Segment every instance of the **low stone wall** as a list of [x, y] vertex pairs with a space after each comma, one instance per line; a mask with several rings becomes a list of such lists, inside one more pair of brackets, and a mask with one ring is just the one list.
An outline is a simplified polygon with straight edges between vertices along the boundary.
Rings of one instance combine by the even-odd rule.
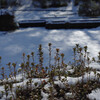
[[26, 21], [20, 21], [19, 23], [19, 27], [24, 27], [22, 28], [31, 27], [45, 27], [46, 23], [46, 21], [44, 20], [28, 20]]
[[48, 21], [50, 22], [43, 20], [30, 20], [28, 21], [20, 21], [19, 23], [19, 27], [24, 27], [22, 28], [29, 27], [44, 27], [48, 29], [77, 29], [90, 28], [94, 28], [100, 26], [100, 20], [73, 20], [75, 21], [71, 20], [67, 22], [68, 21]]

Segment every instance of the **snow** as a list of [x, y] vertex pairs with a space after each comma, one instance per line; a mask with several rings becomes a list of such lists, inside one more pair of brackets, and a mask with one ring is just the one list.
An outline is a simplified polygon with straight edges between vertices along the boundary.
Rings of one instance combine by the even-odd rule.
[[[48, 63], [48, 43], [52, 43], [52, 56], [56, 55], [55, 54], [55, 50], [56, 48], [60, 48], [60, 53], [62, 53], [62, 51], [65, 55], [65, 62], [66, 62], [70, 61], [73, 57], [73, 53], [72, 48], [76, 45], [74, 44], [79, 44], [82, 46], [88, 45], [88, 51], [90, 52], [89, 56], [92, 57], [96, 57], [97, 60], [98, 51], [99, 53], [100, 49], [100, 27], [89, 29], [63, 29], [55, 30], [57, 29], [50, 30], [43, 28], [37, 28], [33, 27], [35, 28], [21, 28], [13, 32], [0, 32], [0, 56], [2, 56], [2, 61], [1, 65], [5, 67], [6, 68], [7, 66], [5, 65], [9, 62], [13, 62], [17, 63], [17, 69], [19, 68], [19, 64], [22, 62], [22, 54], [23, 52], [27, 54], [26, 55], [31, 53], [33, 50], [35, 53], [35, 58], [38, 58], [37, 53], [38, 55], [38, 45], [41, 44], [43, 45], [44, 57], [44, 68]], [[43, 11], [42, 10], [44, 9], [37, 9], [42, 11], [35, 11], [36, 9], [33, 11], [21, 11], [22, 10], [28, 9], [30, 10], [31, 0], [23, 0], [22, 4], [23, 6], [16, 9], [20, 11], [17, 11], [15, 11], [15, 16], [16, 21], [26, 20], [40, 20], [38, 19], [44, 20], [44, 19], [49, 22], [50, 21], [61, 21], [65, 20], [69, 21], [69, 19], [74, 19], [80, 18], [80, 20], [84, 20], [82, 18], [77, 15], [74, 15], [75, 12], [76, 14], [77, 9], [71, 5], [73, 5], [73, 3], [70, 3], [68, 7], [56, 8], [50, 8]], [[20, 82], [19, 83], [12, 85], [14, 86], [14, 90], [16, 90], [16, 86], [23, 86], [25, 89], [26, 87], [26, 83], [28, 80], [29, 79], [24, 79], [26, 80], [22, 81], [22, 76], [20, 73], [18, 76], [17, 74], [16, 80]], [[65, 85], [67, 81], [69, 85], [74, 84], [78, 81], [81, 81], [82, 77], [67, 77], [67, 80], [65, 81]], [[100, 89], [96, 89], [98, 90], [93, 90], [91, 94], [88, 95], [90, 99], [92, 99], [96, 98], [96, 100], [100, 100], [99, 97], [100, 93]], [[38, 87], [42, 82], [43, 80], [48, 81], [47, 77], [46, 79], [33, 78], [35, 79], [32, 79], [32, 85], [34, 88], [34, 84], [37, 83], [38, 83]], [[58, 78], [57, 76], [53, 78], [55, 79], [54, 83], [59, 85], [62, 88], [64, 88], [64, 82], [63, 84]], [[100, 65], [97, 63], [92, 63], [91, 62], [90, 67], [98, 69], [100, 69]], [[42, 100], [47, 100], [48, 96], [48, 94], [41, 91], [42, 96], [43, 96]], [[90, 79], [93, 80], [95, 79], [95, 75], [94, 72], [90, 72]], [[50, 86], [50, 84], [46, 84], [44, 87], [44, 89], [48, 91]], [[86, 72], [84, 76], [84, 81], [87, 81], [87, 77], [88, 75]], [[69, 65], [67, 68], [68, 71], [73, 72], [73, 71]], [[0, 86], [0, 91], [4, 91], [4, 87], [2, 86]], [[4, 15], [7, 10], [0, 10], [1, 11]], [[67, 93], [66, 95], [72, 96], [72, 93]], [[5, 100], [5, 94], [4, 97], [0, 100]], [[9, 71], [7, 69], [6, 71], [7, 75]], [[37, 60], [34, 62], [36, 63], [39, 61]], [[60, 78], [62, 79], [65, 77], [63, 76]], [[13, 81], [9, 78], [8, 80], [11, 81]], [[52, 64], [54, 63], [52, 60]], [[34, 9], [34, 8], [35, 7], [31, 8]], [[27, 4], [28, 2], [28, 6]], [[1, 96], [1, 92], [0, 94]]]
[[66, 99], [73, 98], [75, 96], [71, 93], [66, 93], [65, 96]]
[[[16, 19], [15, 17], [16, 21], [27, 20], [38, 20], [42, 19], [41, 20], [45, 19], [47, 21], [57, 21], [66, 20], [64, 21], [74, 20], [72, 19], [77, 20], [77, 19], [80, 20], [87, 20], [88, 18], [89, 17], [84, 17], [78, 16], [77, 9], [79, 7], [72, 6], [75, 4], [73, 4], [73, 0], [71, 0], [72, 2], [69, 3], [67, 7], [52, 8], [48, 8], [44, 9], [40, 8], [36, 8], [32, 5], [31, 4], [32, 1], [30, 0], [30, 2], [23, 5], [23, 6], [16, 9], [15, 13]], [[100, 18], [92, 18], [95, 20], [100, 20]]]
[[[88, 50], [90, 53], [90, 57], [97, 57], [98, 53], [100, 50], [100, 27], [97, 28], [89, 29], [71, 29], [73, 30], [67, 29], [63, 29], [55, 30], [57, 29], [51, 30], [50, 30], [43, 28], [27, 28], [19, 29], [13, 32], [8, 32], [4, 35], [1, 35], [0, 38], [0, 56], [2, 56], [2, 66], [4, 66], [9, 62], [16, 62], [18, 66], [22, 61], [22, 53], [25, 52], [26, 54], [26, 55], [31, 53], [33, 51], [35, 52], [35, 56], [37, 59], [37, 49], [39, 44], [41, 44], [43, 45], [44, 57], [44, 61], [46, 62], [44, 66], [46, 66], [48, 61], [48, 43], [52, 43], [52, 55], [54, 55], [55, 51], [56, 48], [60, 48], [60, 53], [65, 53], [65, 60], [66, 62], [70, 61], [73, 57], [73, 53], [72, 49], [75, 45], [76, 44], [80, 44], [82, 46], [88, 45]], [[4, 33], [0, 32], [1, 33], [3, 34]], [[35, 61], [38, 62], [38, 60]], [[95, 66], [94, 66], [95, 68], [97, 67]], [[99, 65], [98, 66], [99, 68]]]
[[61, 24], [65, 25], [66, 23], [66, 21], [49, 21], [45, 23], [48, 24], [59, 24], [57, 25]]
[[[34, 20], [38, 20], [43, 18], [44, 19], [45, 17], [45, 20], [53, 20], [51, 21], [56, 20], [64, 20], [62, 19], [67, 20], [74, 18], [78, 18], [80, 17], [75, 14], [76, 13], [75, 9], [77, 9], [72, 7], [73, 3], [71, 3], [73, 2], [69, 3], [68, 7], [64, 7], [54, 8], [40, 9], [42, 8], [33, 8], [35, 7], [30, 4], [32, 3], [30, 3], [27, 5], [25, 5], [16, 9], [15, 13], [16, 19], [17, 21], [26, 20], [30, 20], [28, 19]], [[29, 7], [30, 6], [32, 7]], [[48, 19], [49, 18], [51, 19]]]
[[49, 95], [48, 94], [43, 92], [42, 90], [41, 93], [41, 94], [43, 98], [41, 99], [44, 100], [48, 100]]
[[45, 23], [45, 20], [26, 20], [24, 21], [19, 21], [19, 23]]
[[46, 91], [49, 91], [49, 87], [51, 87], [50, 83], [49, 83], [45, 85], [44, 88]]
[[[28, 79], [24, 79], [23, 83], [22, 81], [21, 83], [20, 81], [20, 77], [22, 80], [22, 76], [21, 74], [19, 78], [19, 74], [16, 78], [17, 78], [18, 81], [19, 79], [19, 82], [14, 84], [13, 85], [13, 94], [15, 92], [18, 86], [22, 86], [25, 90], [27, 86], [27, 82], [30, 80]], [[41, 82], [45, 80], [46, 83], [48, 80], [46, 77], [45, 79], [43, 78], [44, 79], [35, 78], [33, 79], [32, 80], [32, 86], [31, 84], [32, 88], [35, 88], [41, 85], [43, 83]], [[45, 94], [42, 90], [41, 93], [43, 96], [43, 100], [47, 100], [45, 99], [49, 96], [46, 94]], [[0, 96], [2, 93], [3, 90], [4, 92], [4, 86], [0, 86]], [[5, 100], [6, 96], [4, 94], [2, 98], [3, 99], [0, 99], [1, 100]], [[8, 98], [9, 98], [11, 93], [9, 91], [8, 94]], [[35, 86], [35, 83], [37, 83], [37, 86]], [[8, 80], [9, 80], [9, 79], [8, 78]]]
[[[76, 45], [74, 44], [79, 44], [82, 46], [83, 46], [87, 45], [90, 53], [91, 52], [90, 56], [96, 57], [98, 52], [100, 51], [100, 27], [97, 28], [89, 29], [71, 29], [73, 30], [67, 29], [63, 29], [55, 30], [57, 29], [52, 30], [48, 30], [44, 28], [25, 28], [19, 29], [13, 32], [0, 32], [0, 56], [2, 56], [2, 66], [5, 66], [6, 68], [6, 64], [9, 62], [16, 62], [17, 64], [18, 65], [21, 63], [22, 59], [22, 53], [25, 52], [26, 54], [30, 54], [33, 51], [35, 51], [35, 57], [37, 57], [37, 49], [39, 44], [43, 44], [44, 57], [46, 57], [44, 62], [48, 62], [48, 57], [45, 55], [48, 55], [48, 47], [47, 47], [50, 42], [53, 44], [52, 49], [52, 54], [53, 56], [56, 48], [60, 48], [61, 52], [65, 53], [65, 61], [67, 62], [73, 58], [72, 48]], [[70, 21], [70, 19], [77, 19], [77, 15], [70, 15], [68, 14], [75, 13], [76, 13], [76, 8], [74, 7], [73, 9], [73, 2], [69, 3], [68, 7], [54, 8], [47, 8], [46, 10], [32, 7], [31, 2], [31, 0], [30, 1], [24, 0], [26, 1], [22, 0], [21, 1], [23, 4], [23, 6], [17, 8], [17, 10], [30, 10], [30, 9], [33, 11], [15, 11], [15, 17], [16, 21], [17, 21], [26, 20], [28, 22], [27, 20], [40, 20], [42, 21], [46, 20], [49, 23], [53, 21], [54, 22], [58, 22], [56, 21], [63, 23], [63, 21]], [[45, 67], [48, 63], [45, 63], [44, 65]], [[41, 10], [39, 11], [34, 11], [36, 10]], [[93, 67], [97, 67], [97, 64], [96, 66]], [[82, 20], [82, 19], [83, 18], [79, 19]], [[21, 22], [25, 23], [23, 21]], [[35, 61], [38, 62], [38, 60]], [[10, 7], [9, 9], [11, 9]], [[31, 9], [35, 9], [33, 10]], [[16, 66], [18, 67], [20, 66]], [[43, 10], [45, 11], [42, 11]], [[99, 68], [99, 65], [98, 66]]]
[[0, 36], [5, 35], [8, 33], [6, 32], [0, 32]]
[[100, 100], [100, 96], [99, 98], [100, 94], [100, 89], [95, 89], [97, 90], [93, 90], [92, 93], [91, 93], [88, 95], [89, 99], [94, 100], [95, 99], [96, 100]]
[[13, 12], [11, 10], [5, 9], [0, 9], [0, 15], [7, 15], [5, 14], [13, 15]]
[[100, 64], [95, 62], [94, 62], [89, 65], [93, 68], [97, 68], [96, 69], [100, 70]]
[[82, 20], [84, 19], [80, 20], [82, 19], [77, 19], [75, 20], [70, 20], [70, 23], [100, 23], [100, 19], [96, 20], [98, 19], [94, 20], [89, 20], [91, 19], [87, 20]]
[[20, 5], [27, 6], [28, 7], [32, 5], [32, 0], [18, 0], [19, 2], [20, 3], [22, 4]]
[[[70, 77], [68, 76], [65, 81], [64, 84], [61, 80], [64, 79], [66, 78], [63, 76], [61, 76], [61, 79], [60, 81], [58, 77], [59, 76], [55, 76], [54, 78], [55, 82], [53, 83], [57, 84], [60, 88], [65, 88], [65, 84], [68, 83], [69, 85], [73, 85], [77, 83], [78, 81], [81, 82], [82, 78], [82, 76], [78, 77]], [[94, 72], [91, 71], [90, 73], [86, 73], [85, 72], [83, 81], [86, 82], [88, 81], [88, 76], [91, 76], [89, 77], [91, 81], [92, 80], [95, 80], [93, 79], [97, 80], [96, 79]], [[99, 73], [100, 75], [100, 72], [97, 71], [97, 75]]]
[[[64, 76], [61, 76], [61, 80], [59, 80], [58, 77], [57, 75], [54, 79], [54, 84], [58, 85], [60, 88], [65, 88], [67, 83], [69, 85], [74, 85], [75, 83], [79, 81], [80, 83], [82, 79], [82, 77], [78, 77], [72, 78], [74, 77], [69, 77], [65, 78]], [[20, 74], [21, 75], [17, 75], [16, 80], [19, 80], [19, 82], [18, 83], [14, 83], [13, 86], [13, 91], [15, 91], [16, 90], [18, 86], [22, 86], [25, 90], [27, 87], [27, 81], [28, 83], [29, 79], [24, 79], [24, 81], [20, 81], [22, 79], [22, 75]], [[32, 81], [32, 86], [31, 84], [32, 88], [34, 88], [39, 87], [42, 83], [45, 79], [45, 82], [48, 82], [48, 78], [40, 78], [42, 79], [38, 78], [33, 78]], [[89, 72], [91, 73], [87, 75], [87, 72], [84, 76], [84, 82], [89, 80], [86, 79], [88, 79], [87, 76], [90, 75], [90, 80], [92, 80], [96, 79], [95, 76], [96, 75], [92, 72]], [[92, 91], [92, 93], [88, 95], [90, 99], [91, 98], [95, 98], [93, 97], [97, 98], [99, 97], [95, 97], [100, 93], [100, 89], [99, 91], [95, 90], [97, 91]], [[43, 100], [47, 100], [48, 96], [49, 96], [48, 93], [44, 93], [41, 89], [41, 94], [43, 98], [41, 99]], [[47, 83], [44, 87], [45, 90], [49, 92], [49, 87], [51, 87], [51, 84], [49, 83]], [[0, 95], [3, 94], [1, 92], [4, 91], [4, 86], [0, 86]], [[66, 96], [70, 97], [72, 94], [70, 93], [66, 93]], [[5, 100], [5, 94], [2, 98], [2, 100]], [[61, 81], [63, 79], [67, 79], [63, 82]], [[9, 97], [11, 93], [9, 91], [8, 96]], [[37, 83], [37, 86], [35, 86], [35, 83]], [[97, 93], [94, 92], [98, 91], [97, 92]], [[96, 72], [99, 73], [100, 73], [100, 72]], [[100, 99], [95, 99], [98, 100]], [[9, 78], [8, 80], [10, 80]]]

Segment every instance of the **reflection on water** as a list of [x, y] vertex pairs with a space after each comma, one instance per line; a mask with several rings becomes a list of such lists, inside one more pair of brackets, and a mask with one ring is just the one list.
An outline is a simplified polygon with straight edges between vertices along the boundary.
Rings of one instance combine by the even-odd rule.
[[[2, 56], [2, 66], [7, 66], [4, 64], [7, 64], [9, 62], [16, 62], [18, 65], [22, 60], [22, 53], [25, 52], [26, 54], [30, 54], [32, 52], [30, 51], [35, 51], [35, 57], [37, 57], [37, 49], [39, 44], [42, 44], [43, 46], [44, 55], [45, 59], [44, 58], [45, 63], [45, 67], [48, 63], [48, 43], [52, 43], [52, 54], [54, 57], [55, 50], [56, 48], [60, 48], [60, 53], [65, 53], [65, 60], [66, 62], [70, 61], [73, 57], [72, 49], [75, 45], [76, 44], [81, 44], [79, 45], [83, 46], [87, 45], [89, 48], [89, 52], [91, 52], [90, 56], [96, 56], [97, 54], [100, 50], [100, 28], [88, 29], [80, 29], [82, 30], [75, 29], [71, 30], [65, 29], [67, 30], [62, 29], [56, 30], [48, 30], [44, 28], [24, 28], [26, 29], [21, 29], [17, 30], [14, 32], [9, 33], [5, 35], [0, 35], [0, 56]], [[52, 58], [53, 60], [53, 57]]]

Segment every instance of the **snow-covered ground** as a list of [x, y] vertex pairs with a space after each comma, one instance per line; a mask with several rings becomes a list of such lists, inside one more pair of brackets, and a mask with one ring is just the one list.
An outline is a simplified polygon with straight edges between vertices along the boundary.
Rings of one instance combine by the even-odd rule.
[[[43, 9], [39, 8], [33, 8], [35, 7], [30, 4], [32, 3], [30, 3], [27, 5], [25, 5], [16, 9], [15, 13], [15, 17], [16, 21], [25, 20], [29, 20], [29, 19], [33, 20], [42, 19], [46, 17], [48, 21], [49, 20], [64, 20], [80, 18], [77, 14], [77, 8], [75, 7], [73, 7], [73, 2], [70, 2], [67, 7], [52, 8]], [[63, 19], [64, 18], [59, 18], [59, 19], [56, 17], [66, 17]], [[54, 17], [54, 19], [53, 19], [49, 17]], [[50, 19], [47, 18], [48, 16], [49, 18]]]
[[[0, 32], [0, 56], [2, 56], [2, 66], [4, 66], [9, 62], [17, 62], [17, 64], [20, 64], [22, 57], [21, 57], [23, 52], [27, 53], [25, 54], [29, 54], [33, 51], [35, 51], [37, 57], [37, 52], [36, 52], [39, 44], [43, 44], [44, 55], [45, 57], [48, 53], [48, 48], [47, 46], [50, 41], [53, 45], [53, 49], [56, 48], [60, 48], [61, 52], [64, 52], [66, 56], [65, 60], [67, 61], [67, 62], [71, 60], [73, 55], [72, 50], [73, 46], [78, 43], [79, 44], [82, 46], [83, 46], [87, 45], [89, 48], [89, 52], [91, 52], [91, 56], [97, 56], [97, 54], [100, 50], [100, 27], [92, 29], [70, 29], [48, 30], [44, 28], [27, 28], [19, 29], [13, 32]], [[79, 17], [78, 15], [74, 15], [72, 14], [77, 12], [77, 8], [73, 6], [73, 2], [70, 2], [68, 6], [66, 7], [54, 8], [42, 9], [38, 8], [38, 10], [42, 10], [40, 11], [15, 11], [15, 17], [16, 21], [25, 20], [35, 19], [39, 19], [47, 17], [47, 20], [63, 20], [75, 19]], [[17, 8], [17, 10], [26, 10], [35, 9], [32, 5], [32, 1], [30, 0], [31, 1], [24, 0], [26, 1], [21, 0], [23, 1], [22, 4], [23, 6]], [[63, 19], [64, 18], [60, 18], [58, 19], [57, 17], [66, 17]], [[54, 19], [49, 18], [51, 17], [55, 17]], [[45, 11], [46, 10], [53, 10], [51, 11]], [[47, 65], [47, 61], [45, 61], [46, 63]], [[46, 60], [48, 59], [46, 58], [45, 58]], [[61, 11], [64, 10], [66, 11]], [[44, 11], [42, 11], [43, 9]], [[56, 11], [53, 11], [54, 10]], [[73, 15], [70, 15], [71, 14]]]
[[[6, 33], [4, 32], [0, 32], [0, 56], [2, 56], [2, 65], [4, 66], [9, 62], [17, 62], [19, 64], [22, 60], [22, 53], [25, 52], [26, 54], [30, 54], [33, 50], [35, 52], [35, 56], [37, 56], [37, 49], [39, 44], [43, 44], [43, 48], [45, 59], [46, 61], [48, 57], [48, 43], [52, 43], [53, 45], [53, 50], [52, 50], [54, 53], [56, 48], [60, 48], [61, 52], [65, 53], [66, 57], [65, 59], [67, 62], [71, 60], [73, 57], [72, 49], [75, 45], [76, 44], [81, 44], [79, 45], [83, 46], [87, 45], [91, 56], [96, 57], [97, 57], [97, 55], [100, 50], [100, 27], [97, 28], [91, 29], [80, 29], [82, 30], [76, 29], [71, 29], [73, 30], [67, 29], [63, 29], [55, 30], [57, 29], [51, 30], [50, 30], [43, 28], [27, 28], [19, 29], [14, 32], [10, 32]], [[46, 63], [47, 65], [47, 60]]]
[[[100, 27], [96, 28], [88, 29], [56, 29], [50, 30], [43, 28], [37, 28], [33, 27], [35, 28], [22, 28], [17, 30], [13, 32], [0, 32], [0, 56], [2, 56], [2, 64], [0, 64], [6, 68], [6, 64], [9, 62], [13, 62], [17, 63], [17, 69], [22, 61], [22, 53], [30, 54], [33, 50], [35, 53], [35, 58], [38, 58], [37, 53], [38, 55], [38, 45], [41, 44], [43, 45], [44, 57], [44, 62], [45, 60], [44, 67], [48, 64], [48, 43], [52, 43], [52, 56], [54, 56], [55, 50], [56, 48], [60, 48], [60, 53], [62, 53], [62, 51], [65, 55], [65, 61], [67, 62], [72, 60], [73, 56], [73, 50], [72, 48], [76, 45], [74, 44], [79, 44], [82, 46], [88, 46], [88, 51], [90, 52], [90, 56], [93, 57], [97, 57], [97, 55], [100, 50]], [[63, 19], [59, 18], [61, 19], [59, 20], [65, 20], [80, 18], [78, 15], [73, 15], [73, 11], [75, 14], [77, 10], [74, 6], [73, 8], [73, 3], [71, 2], [68, 7], [54, 8], [52, 8], [48, 9], [53, 11], [16, 11], [15, 13], [15, 17], [16, 21], [24, 20], [37, 19], [42, 19], [45, 17], [55, 17], [54, 19], [46, 19], [49, 20], [58, 20], [57, 17], [66, 17]], [[95, 99], [98, 100], [99, 100], [100, 89], [96, 89], [98, 90], [93, 90], [92, 93], [87, 96], [91, 99], [97, 98]], [[33, 9], [35, 8], [30, 8], [31, 1], [25, 0], [26, 1], [21, 3], [26, 5], [21, 6], [23, 7], [18, 8], [18, 10]], [[72, 77], [68, 77], [68, 83], [71, 84], [75, 84], [77, 80], [81, 80], [82, 77], [78, 77], [74, 78]], [[95, 68], [99, 68], [100, 66], [99, 64], [95, 63], [91, 64], [91, 66]], [[19, 82], [18, 84], [14, 84], [14, 86], [25, 84], [26, 84], [27, 80], [23, 81], [25, 82]], [[34, 87], [34, 83], [37, 82], [41, 84], [41, 80], [35, 79], [33, 79], [33, 85]], [[44, 94], [43, 90], [42, 92], [42, 96], [43, 95], [45, 99], [42, 100], [47, 100], [48, 95]], [[55, 84], [61, 85], [56, 76], [55, 79]], [[92, 72], [90, 74], [91, 77], [89, 78], [94, 79], [95, 74]], [[21, 75], [18, 75], [16, 79], [21, 80]], [[3, 91], [4, 91], [4, 87], [2, 86], [0, 86], [0, 90]], [[84, 75], [84, 80], [86, 81], [87, 78], [87, 74]], [[49, 86], [48, 84], [44, 87], [46, 88]], [[63, 10], [68, 10], [66, 11], [61, 11]], [[38, 62], [38, 60], [37, 60], [34, 62]], [[6, 73], [8, 73], [8, 72], [6, 69]], [[5, 100], [5, 97], [4, 99], [1, 100]], [[29, 3], [28, 4], [28, 5], [25, 4]], [[39, 10], [41, 10], [40, 7]], [[71, 69], [70, 69], [68, 70], [73, 70]], [[47, 79], [46, 79], [44, 80], [49, 80]], [[1, 92], [0, 94], [1, 96]]]
[[[16, 21], [27, 20], [35, 20], [44, 19], [48, 21], [53, 21], [51, 20], [56, 21], [62, 20], [67, 21], [75, 19], [89, 19], [91, 18], [79, 16], [78, 13], [78, 8], [77, 6], [73, 6], [74, 4], [73, 5], [73, 0], [70, 0], [72, 1], [68, 4], [69, 5], [65, 7], [53, 8], [45, 8], [47, 9], [36, 8], [31, 4], [31, 0], [28, 4], [26, 2], [26, 4], [22, 6], [17, 8], [14, 13], [15, 15], [15, 17]], [[95, 19], [99, 19], [100, 21], [100, 17], [96, 18], [92, 18]], [[10, 7], [9, 9], [11, 10]]]
[[100, 100], [100, 96], [99, 98], [100, 94], [100, 89], [95, 89], [97, 90], [93, 90], [92, 93], [91, 93], [87, 96], [92, 100], [96, 99], [94, 100]]
[[[67, 77], [67, 78], [63, 83], [61, 80], [64, 79], [66, 78], [63, 76], [61, 76], [61, 79], [60, 81], [57, 75], [56, 77], [55, 75], [54, 80], [54, 84], [58, 85], [60, 88], [66, 88], [66, 84], [73, 85], [77, 83], [78, 81], [81, 82], [82, 81], [82, 77], [77, 77], [75, 78], [71, 77]], [[22, 81], [22, 76], [20, 73], [18, 76], [17, 74], [16, 81], [20, 81], [18, 83], [14, 83], [13, 86], [13, 92], [14, 90], [13, 94], [14, 94], [18, 86], [22, 86], [24, 89], [27, 88], [27, 83], [29, 80], [30, 79], [26, 79], [24, 76], [24, 81]], [[38, 78], [34, 78], [33, 77], [32, 82], [31, 88], [36, 88], [40, 86], [45, 79], [45, 82], [48, 82], [49, 78], [40, 78], [42, 79]], [[98, 96], [99, 96], [100, 90], [98, 89], [94, 91], [94, 89], [91, 94], [87, 95], [90, 99], [92, 99], [96, 98], [96, 100], [100, 100]], [[84, 82], [87, 82], [88, 80], [88, 75], [90, 75], [90, 79], [92, 80], [96, 79], [95, 76], [94, 72], [90, 72], [90, 74], [86, 73], [84, 76]], [[1, 99], [0, 100], [5, 100], [6, 97], [5, 94], [2, 96], [1, 96], [2, 94], [3, 93], [1, 91], [5, 91], [4, 86], [2, 86], [0, 85], [0, 97], [1, 97], [3, 98]], [[43, 96], [42, 100], [48, 100], [48, 92], [46, 96], [46, 93], [42, 92], [41, 95]], [[49, 91], [49, 87], [53, 86], [49, 83], [47, 83], [44, 87], [45, 90]], [[10, 77], [8, 80], [4, 80], [4, 82], [9, 81], [9, 82], [13, 82], [14, 80], [13, 81]], [[12, 95], [9, 91], [8, 93], [8, 97], [10, 97]], [[36, 87], [35, 83], [38, 83]], [[100, 73], [100, 72], [96, 72], [99, 73]], [[14, 76], [13, 78], [15, 79]], [[71, 95], [72, 97], [72, 94]]]

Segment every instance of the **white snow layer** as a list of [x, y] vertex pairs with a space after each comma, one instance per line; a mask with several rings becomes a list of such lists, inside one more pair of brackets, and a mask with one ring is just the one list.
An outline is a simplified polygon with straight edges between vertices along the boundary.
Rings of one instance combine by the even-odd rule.
[[[80, 29], [82, 30], [76, 29], [71, 29], [73, 30], [67, 29], [63, 29], [55, 30], [57, 29], [52, 30], [48, 30], [44, 28], [27, 28], [19, 29], [14, 32], [7, 33], [3, 35], [3, 32], [0, 32], [1, 33], [0, 38], [0, 56], [2, 56], [2, 66], [4, 66], [9, 62], [17, 62], [17, 64], [20, 64], [22, 61], [22, 54], [23, 52], [27, 54], [26, 55], [31, 53], [33, 51], [35, 52], [35, 56], [37, 59], [37, 49], [39, 44], [42, 44], [43, 46], [44, 56], [44, 60], [45, 64], [44, 65], [45, 67], [47, 63], [48, 65], [48, 43], [52, 43], [52, 56], [55, 55], [55, 49], [58, 48], [60, 49], [60, 53], [62, 53], [62, 51], [65, 55], [65, 60], [66, 62], [71, 61], [73, 57], [73, 53], [72, 49], [75, 45], [76, 44], [81, 44], [79, 45], [83, 46], [87, 45], [88, 47], [88, 51], [90, 52], [90, 56], [93, 57], [97, 57], [98, 53], [100, 50], [100, 27], [92, 29]], [[100, 68], [98, 64], [95, 64], [95, 66], [91, 65], [92, 67], [96, 68]]]
[[[76, 45], [74, 44], [79, 44], [82, 46], [83, 46], [87, 45], [90, 53], [90, 56], [92, 56], [96, 57], [98, 52], [100, 51], [100, 27], [96, 28], [90, 29], [75, 29], [71, 30], [67, 29], [68, 30], [63, 29], [55, 30], [57, 29], [52, 30], [48, 30], [43, 28], [33, 28], [19, 29], [14, 32], [0, 32], [0, 56], [2, 56], [2, 66], [7, 66], [5, 65], [9, 62], [17, 62], [17, 64], [20, 64], [22, 60], [22, 58], [21, 56], [24, 51], [26, 54], [30, 54], [32, 52], [30, 51], [35, 51], [37, 56], [37, 51], [36, 53], [39, 44], [43, 44], [43, 49], [45, 58], [45, 62], [47, 62], [48, 58], [47, 59], [48, 50], [48, 46], [47, 48], [48, 43], [52, 43], [53, 44], [52, 49], [55, 50], [56, 48], [60, 48], [61, 52], [65, 53], [66, 60], [65, 61], [71, 60], [73, 58], [72, 55], [72, 48]], [[60, 17], [64, 16], [66, 20], [75, 18], [79, 18], [79, 16], [75, 15], [72, 14], [74, 13], [70, 11], [72, 10], [76, 10], [76, 8], [72, 6], [73, 4], [74, 3], [70, 3], [68, 7], [63, 7], [58, 9], [58, 11], [31, 11], [30, 12], [28, 11], [22, 12], [24, 11], [17, 11], [15, 12], [15, 16], [17, 21], [23, 20], [34, 19], [39, 19], [47, 17], [55, 17], [54, 21], [55, 19], [56, 21], [56, 17]], [[22, 4], [23, 6], [18, 8], [18, 10], [32, 9], [30, 8], [31, 2], [31, 0], [22, 0]], [[21, 80], [22, 80], [22, 76], [20, 75], [18, 75], [16, 80], [20, 82], [16, 84], [14, 84], [15, 90], [17, 85], [18, 87], [19, 85], [25, 87], [28, 80], [25, 79], [23, 83]], [[89, 94], [89, 98], [99, 100], [100, 91], [98, 88], [95, 93], [93, 90], [91, 94]], [[74, 84], [82, 79], [82, 77], [78, 77], [74, 78], [70, 77], [67, 77], [68, 84]], [[64, 88], [64, 84], [61, 83], [61, 81], [58, 81], [58, 77], [55, 77], [55, 84], [57, 84], [63, 88]], [[41, 80], [37, 78], [32, 80], [33, 84], [32, 84], [34, 88], [34, 83], [38, 82], [38, 85], [41, 84]], [[42, 100], [47, 100], [48, 94], [46, 94], [42, 91], [41, 91], [43, 98]], [[0, 14], [5, 14], [5, 12], [10, 13], [11, 13], [10, 11], [2, 9], [1, 11], [0, 9]], [[91, 64], [92, 67], [98, 69], [100, 66], [100, 65], [96, 64]], [[90, 79], [94, 79], [95, 77], [93, 76], [95, 76], [93, 72], [91, 72], [90, 75]], [[50, 84], [46, 84], [44, 88], [47, 90], [50, 86]], [[87, 81], [87, 74], [85, 74], [84, 77], [84, 81]], [[2, 86], [0, 86], [0, 91], [4, 91], [4, 87]], [[59, 11], [60, 10], [69, 10], [69, 12], [65, 11]], [[5, 97], [4, 97], [0, 100], [5, 100]], [[51, 10], [57, 9], [55, 8], [51, 8]], [[49, 79], [41, 79], [46, 81]], [[55, 51], [53, 51], [52, 55], [54, 55], [54, 53]], [[65, 77], [61, 77], [61, 79], [63, 78]], [[11, 81], [11, 79], [8, 80]], [[62, 20], [64, 19], [59, 19]], [[45, 66], [47, 63], [44, 65]], [[71, 71], [73, 70], [68, 70]], [[1, 96], [1, 92], [0, 94]]]
[[[79, 81], [81, 82], [82, 78], [83, 77], [78, 77], [74, 78], [72, 77], [68, 77], [66, 78], [65, 82], [61, 82], [62, 79], [65, 79], [65, 78], [66, 77], [62, 76], [60, 81], [57, 76], [56, 78], [55, 76], [54, 80], [54, 84], [56, 84], [61, 88], [65, 88], [65, 87], [68, 82], [69, 85], [74, 84]], [[24, 79], [23, 83], [22, 80], [21, 82], [22, 76], [21, 74], [17, 76], [16, 79], [16, 80], [20, 82], [18, 83], [14, 83], [13, 86], [13, 91], [15, 91], [18, 86], [21, 86], [25, 89], [27, 85], [26, 83], [30, 80], [28, 79]], [[37, 78], [33, 78], [32, 81], [32, 87], [35, 88], [41, 85], [44, 80], [46, 81], [44, 82], [48, 82], [48, 78], [42, 78], [44, 79]], [[87, 81], [88, 81], [88, 78], [86, 78], [90, 75], [90, 80], [92, 80], [96, 79], [95, 76], [94, 72], [90, 72], [90, 74], [88, 74], [87, 73], [84, 75], [84, 79], [82, 80]], [[43, 92], [42, 90], [41, 93], [43, 97], [42, 100], [47, 100], [48, 96], [48, 94]], [[44, 87], [44, 88], [47, 92], [49, 89], [49, 87], [51, 87], [50, 83], [47, 83]], [[4, 86], [0, 86], [0, 96], [2, 93], [3, 90], [4, 92]], [[3, 100], [5, 100], [5, 94], [2, 99]], [[99, 95], [97, 94], [100, 93], [100, 91], [95, 95], [95, 96]], [[89, 94], [89, 97], [92, 97], [90, 96], [94, 94]], [[36, 87], [35, 84], [35, 83], [38, 83]], [[7, 80], [12, 80], [10, 78]], [[94, 92], [95, 91], [91, 92], [94, 93]], [[99, 73], [100, 73], [100, 72], [96, 72]], [[10, 92], [9, 95], [10, 97]], [[95, 99], [98, 100], [100, 99]]]
[[94, 100], [100, 100], [100, 89], [95, 89], [97, 90], [93, 90], [92, 93], [91, 93], [88, 95], [89, 99]]
[[7, 15], [5, 14], [13, 15], [13, 12], [11, 10], [5, 9], [0, 9], [0, 15]]

